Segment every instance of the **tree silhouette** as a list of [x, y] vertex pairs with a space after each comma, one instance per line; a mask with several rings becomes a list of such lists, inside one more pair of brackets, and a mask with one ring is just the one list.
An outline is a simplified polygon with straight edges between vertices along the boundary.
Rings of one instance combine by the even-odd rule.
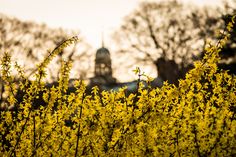
[[[227, 70], [232, 74], [236, 74], [236, 34], [235, 29], [236, 31], [236, 25], [232, 23], [233, 27], [231, 31], [231, 35], [225, 46], [223, 48], [221, 54], [222, 61], [219, 65], [220, 68]], [[225, 24], [229, 23], [234, 15], [236, 15], [236, 0], [227, 0], [229, 1], [224, 0], [224, 10], [222, 13], [222, 18], [225, 23]]]
[[[78, 31], [71, 31], [60, 28], [55, 28], [53, 29], [48, 27], [44, 24], [37, 24], [33, 22], [29, 21], [25, 22], [19, 20], [15, 18], [9, 17], [3, 14], [0, 14], [0, 48], [1, 54], [6, 51], [11, 55], [13, 60], [18, 62], [25, 67], [26, 72], [28, 77], [32, 77], [36, 70], [35, 68], [35, 64], [40, 62], [42, 58], [48, 55], [48, 51], [50, 51], [60, 43], [72, 36], [78, 34]], [[48, 81], [55, 81], [57, 78], [58, 72], [60, 68], [60, 65], [62, 58], [72, 61], [75, 66], [72, 69], [75, 74], [74, 76], [81, 77], [85, 77], [86, 73], [84, 72], [89, 72], [90, 66], [85, 64], [85, 61], [88, 65], [92, 54], [90, 45], [84, 41], [82, 35], [80, 38], [81, 40], [79, 44], [67, 49], [59, 54], [52, 63], [49, 68], [48, 73]], [[78, 66], [78, 64], [82, 65], [84, 66]]]
[[177, 83], [177, 79], [183, 77], [187, 70], [195, 59], [197, 59], [199, 54], [198, 52], [202, 52], [204, 47], [207, 42], [207, 37], [210, 37], [214, 35], [216, 29], [221, 25], [223, 21], [219, 21], [220, 13], [218, 13], [217, 9], [211, 8], [203, 8], [191, 6], [187, 6], [174, 0], [168, 0], [170, 1], [152, 2], [143, 2], [129, 15], [125, 18], [121, 27], [115, 32], [114, 37], [120, 46], [118, 52], [125, 53], [129, 52], [137, 61], [153, 63], [156, 67], [159, 75], [164, 81], [167, 80], [171, 83]]

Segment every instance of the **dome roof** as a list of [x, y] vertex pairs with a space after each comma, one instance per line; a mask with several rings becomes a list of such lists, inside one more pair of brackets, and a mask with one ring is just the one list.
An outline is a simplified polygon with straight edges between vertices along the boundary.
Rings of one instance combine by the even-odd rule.
[[97, 50], [97, 54], [103, 53], [104, 54], [110, 54], [109, 50], [107, 48], [103, 47], [102, 47]]
[[96, 53], [96, 59], [101, 59], [110, 58], [110, 53], [108, 49], [104, 47], [102, 47], [98, 49]]

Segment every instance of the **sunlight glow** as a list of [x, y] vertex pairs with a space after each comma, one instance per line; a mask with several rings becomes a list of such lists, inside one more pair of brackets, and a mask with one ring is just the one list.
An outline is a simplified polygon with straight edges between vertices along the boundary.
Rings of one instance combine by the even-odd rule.
[[[88, 42], [95, 48], [99, 48], [101, 45], [101, 32], [104, 31], [105, 33], [105, 42], [108, 44], [112, 44], [108, 41], [110, 33], [115, 29], [118, 28], [122, 21], [123, 17], [129, 14], [142, 0], [102, 0], [50, 0], [42, 0], [38, 1], [32, 0], [0, 0], [0, 13], [2, 13], [16, 17], [23, 20], [31, 20], [35, 21], [39, 23], [45, 23], [51, 27], [63, 27], [63, 28], [79, 30]], [[200, 4], [200, 5], [205, 4], [218, 4], [220, 0], [181, 0], [187, 3]]]

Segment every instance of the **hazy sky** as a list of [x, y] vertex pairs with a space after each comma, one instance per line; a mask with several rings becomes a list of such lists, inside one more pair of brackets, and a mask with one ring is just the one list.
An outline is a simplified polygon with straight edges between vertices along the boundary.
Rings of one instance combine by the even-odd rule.
[[[105, 41], [109, 44], [108, 40], [109, 35], [112, 31], [118, 27], [121, 22], [123, 17], [131, 12], [137, 5], [141, 0], [0, 0], [0, 13], [2, 13], [16, 17], [23, 20], [33, 20], [39, 23], [43, 22], [47, 24], [52, 27], [60, 27], [77, 29], [81, 31], [81, 35], [85, 37], [88, 42], [95, 48], [101, 47], [101, 33], [103, 29], [105, 36]], [[215, 4], [221, 0], [184, 0], [182, 1], [193, 3], [200, 3]]]

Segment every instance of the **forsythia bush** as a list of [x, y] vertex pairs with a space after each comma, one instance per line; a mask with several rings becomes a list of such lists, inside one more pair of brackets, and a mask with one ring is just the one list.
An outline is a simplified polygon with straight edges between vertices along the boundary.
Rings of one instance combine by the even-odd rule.
[[[76, 37], [67, 40], [57, 47], [38, 67], [38, 71], [35, 77], [35, 81], [30, 82], [24, 78], [24, 73], [21, 67], [16, 64], [16, 68], [22, 78], [19, 88], [24, 92], [23, 101], [19, 102], [15, 97], [17, 90], [11, 75], [10, 58], [6, 53], [2, 59], [1, 68], [2, 79], [5, 81], [5, 87], [8, 97], [6, 105], [15, 105], [15, 111], [1, 111], [0, 132], [1, 130], [0, 156], [236, 156], [236, 78], [223, 71], [217, 69], [217, 64], [219, 60], [219, 53], [224, 44], [229, 36], [226, 32], [230, 32], [234, 21], [228, 25], [228, 27], [223, 36], [215, 46], [210, 45], [206, 49], [205, 58], [201, 61], [195, 62], [195, 68], [186, 74], [186, 79], [180, 80], [178, 86], [165, 83], [162, 88], [145, 88], [140, 81], [137, 92], [126, 96], [126, 88], [122, 88], [117, 91], [99, 91], [98, 87], [93, 87], [91, 94], [85, 93], [86, 85], [81, 81], [77, 81], [74, 85], [77, 91], [68, 93], [68, 83], [71, 64], [67, 62], [62, 62], [60, 77], [58, 85], [51, 88], [46, 88], [43, 80], [46, 75], [45, 68], [55, 55], [57, 55], [66, 46], [77, 41]], [[47, 105], [36, 106], [34, 102], [41, 96]]]

